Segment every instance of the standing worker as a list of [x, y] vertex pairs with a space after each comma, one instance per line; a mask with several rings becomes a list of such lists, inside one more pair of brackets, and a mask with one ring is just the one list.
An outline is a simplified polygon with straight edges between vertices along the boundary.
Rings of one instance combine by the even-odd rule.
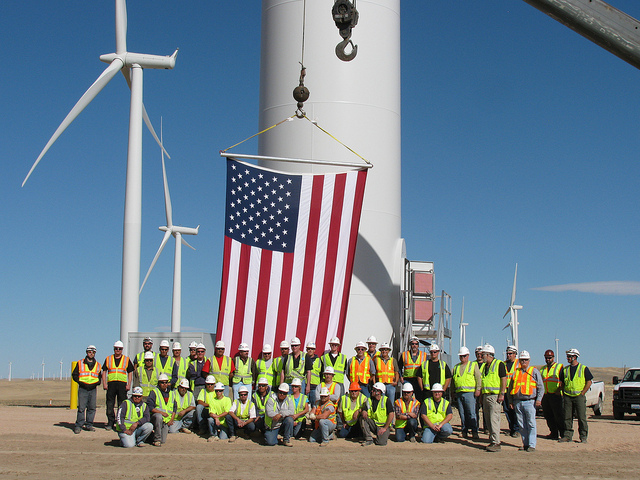
[[544, 391], [542, 377], [539, 371], [534, 367], [530, 365], [530, 355], [526, 350], [522, 350], [518, 356], [519, 364], [512, 378], [508, 390], [509, 404], [511, 409], [515, 412], [523, 444], [518, 450], [530, 452], [534, 452], [536, 448], [537, 438], [536, 415], [536, 409], [541, 406]]
[[394, 403], [396, 395], [396, 388], [400, 378], [398, 361], [394, 358], [390, 357], [391, 347], [387, 342], [381, 344], [378, 355], [373, 359], [375, 364], [376, 374], [376, 381], [384, 383], [386, 388], [386, 394]]
[[306, 369], [305, 371], [306, 364], [305, 353], [301, 352], [301, 342], [298, 337], [294, 337], [291, 341], [291, 353], [286, 358], [283, 368], [283, 374], [284, 382], [291, 384], [294, 379], [299, 379], [301, 383], [301, 389], [303, 393], [306, 389]]
[[463, 438], [468, 438], [468, 432], [470, 431], [473, 439], [478, 439], [478, 423], [476, 413], [476, 399], [481, 395], [481, 378], [480, 371], [476, 362], [470, 362], [469, 357], [470, 353], [468, 347], [461, 347], [458, 355], [461, 361], [453, 368], [453, 389], [457, 402], [461, 420], [461, 430]]
[[305, 393], [308, 397], [310, 404], [315, 406], [317, 402], [315, 395], [317, 386], [320, 384], [321, 378], [320, 378], [322, 366], [321, 358], [316, 355], [316, 345], [313, 341], [306, 344], [306, 356], [305, 360], [306, 380]]
[[258, 381], [263, 378], [267, 379], [269, 383], [269, 387], [272, 388], [274, 381], [273, 369], [272, 348], [271, 344], [265, 344], [262, 349], [262, 351], [255, 363], [256, 363], [256, 375], [254, 378], [254, 383], [258, 384]]
[[72, 378], [78, 385], [77, 417], [74, 429], [74, 434], [79, 434], [82, 429], [89, 431], [95, 431], [93, 423], [95, 417], [96, 409], [97, 386], [101, 383], [101, 364], [95, 360], [96, 348], [94, 345], [89, 345], [86, 349], [86, 357], [78, 361], [72, 373]]
[[[376, 372], [372, 358], [366, 355], [366, 345], [362, 342], [358, 342], [355, 347], [356, 355], [350, 359], [347, 364], [347, 370], [349, 373], [349, 379], [351, 383], [356, 382], [360, 384], [361, 389], [361, 393], [367, 397], [370, 397], [370, 387], [374, 382]], [[386, 390], [382, 393], [385, 394]]]
[[124, 346], [122, 341], [116, 341], [113, 346], [114, 354], [107, 357], [102, 367], [102, 382], [104, 390], [106, 390], [106, 409], [107, 421], [106, 430], [113, 430], [116, 421], [115, 412], [116, 398], [119, 405], [127, 399], [127, 392], [131, 387], [134, 368], [132, 363], [128, 357], [122, 354]]
[[327, 366], [333, 368], [334, 376], [333, 380], [340, 385], [340, 396], [344, 394], [344, 384], [346, 372], [347, 360], [346, 355], [340, 352], [341, 343], [339, 337], [332, 337], [329, 342], [330, 351], [326, 353], [322, 356], [322, 372], [326, 371]]
[[377, 350], [378, 341], [374, 335], [368, 337], [366, 341], [367, 345], [367, 354], [373, 361], [380, 354]]
[[187, 378], [187, 371], [189, 364], [188, 359], [181, 356], [181, 352], [182, 350], [180, 342], [174, 342], [172, 346], [172, 359], [173, 367], [171, 375], [171, 380], [170, 385], [172, 389], [177, 388], [181, 380]]
[[152, 353], [153, 342], [152, 338], [146, 336], [143, 340], [143, 351], [136, 354], [133, 361], [134, 367], [137, 367], [143, 365], [145, 353], [149, 352], [153, 354], [154, 362], [157, 355], [153, 351]]
[[226, 347], [224, 341], [217, 341], [215, 345], [214, 355], [210, 360], [210, 365], [209, 374], [214, 376], [217, 383], [221, 383], [224, 387], [224, 396], [230, 397], [231, 393], [230, 391], [231, 381], [235, 368], [231, 359], [229, 356], [224, 355]]
[[504, 362], [495, 358], [495, 348], [487, 343], [483, 348], [484, 361], [481, 372], [482, 382], [483, 414], [486, 417], [490, 443], [485, 449], [489, 452], [497, 452], [501, 450], [500, 439], [500, 427], [501, 405], [504, 400], [505, 393], [507, 385], [507, 374]]
[[578, 421], [579, 443], [586, 443], [588, 435], [588, 427], [586, 413], [586, 393], [591, 386], [593, 377], [589, 369], [585, 365], [578, 363], [578, 358], [580, 354], [577, 349], [573, 348], [566, 351], [568, 364], [562, 370], [560, 379], [563, 385], [564, 403], [564, 411], [565, 429], [563, 437], [559, 439], [559, 442], [571, 442], [574, 433], [573, 424], [573, 420], [574, 414]]
[[430, 358], [421, 364], [418, 370], [418, 383], [421, 390], [423, 399], [431, 397], [431, 387], [437, 383], [443, 387], [446, 393], [450, 383], [452, 375], [449, 367], [444, 360], [439, 359], [440, 351], [440, 347], [434, 343], [429, 346], [429, 352]]
[[243, 386], [247, 388], [248, 392], [248, 398], [251, 398], [253, 378], [256, 376], [256, 366], [254, 360], [249, 355], [250, 346], [246, 343], [241, 343], [238, 348], [238, 353], [234, 358], [234, 371], [232, 375], [233, 389], [233, 396], [234, 400], [239, 400], [239, 389]]
[[544, 395], [542, 399], [542, 404], [543, 414], [550, 432], [546, 438], [556, 440], [564, 436], [564, 417], [562, 389], [560, 383], [560, 376], [562, 369], [562, 365], [556, 362], [553, 350], [549, 349], [544, 352], [544, 357], [546, 365], [542, 368], [541, 373], [544, 385]]
[[[511, 345], [506, 348], [506, 357], [505, 366], [507, 370], [507, 385], [509, 385], [517, 368], [519, 368], [519, 361], [517, 358], [518, 351], [516, 347]], [[519, 430], [518, 423], [516, 417], [515, 411], [512, 407], [511, 409], [510, 398], [507, 394], [505, 398], [503, 407], [509, 426], [509, 432], [511, 437], [516, 437]]]
[[422, 390], [419, 381], [418, 369], [428, 358], [427, 354], [419, 350], [419, 339], [414, 336], [409, 339], [409, 350], [402, 353], [399, 364], [399, 367], [402, 372], [401, 382], [409, 382], [413, 387], [415, 394], [419, 397]]

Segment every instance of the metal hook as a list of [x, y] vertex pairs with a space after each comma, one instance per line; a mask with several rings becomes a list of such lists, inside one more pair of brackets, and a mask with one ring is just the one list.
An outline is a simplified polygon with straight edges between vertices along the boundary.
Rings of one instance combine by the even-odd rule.
[[[335, 52], [338, 58], [343, 61], [347, 62], [352, 60], [356, 57], [358, 45], [354, 45], [351, 39], [348, 37], [342, 41], [337, 44], [335, 48]], [[346, 54], [346, 47], [350, 44], [351, 46], [351, 52]]]

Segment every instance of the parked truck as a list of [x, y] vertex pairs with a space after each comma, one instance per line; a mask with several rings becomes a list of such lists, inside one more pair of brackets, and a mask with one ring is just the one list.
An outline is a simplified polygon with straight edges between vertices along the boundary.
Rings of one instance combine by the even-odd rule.
[[626, 372], [621, 381], [617, 376], [613, 377], [614, 390], [613, 388], [613, 414], [615, 419], [620, 420], [624, 418], [625, 413], [634, 414], [640, 418], [640, 368], [631, 368]]

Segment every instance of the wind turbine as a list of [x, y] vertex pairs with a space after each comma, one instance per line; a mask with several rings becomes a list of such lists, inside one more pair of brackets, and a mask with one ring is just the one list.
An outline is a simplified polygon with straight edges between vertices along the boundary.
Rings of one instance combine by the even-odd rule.
[[519, 305], [515, 305], [516, 288], [517, 272], [517, 263], [516, 263], [514, 279], [512, 291], [510, 304], [503, 318], [510, 314], [510, 321], [503, 329], [510, 327], [511, 332], [511, 336], [513, 344], [519, 352], [518, 333], [518, 325], [517, 312], [523, 308], [523, 307]]
[[10, 360], [9, 365], [9, 372], [8, 381], [11, 381], [12, 379], [12, 363]]
[[[139, 292], [140, 294], [149, 276], [169, 238], [174, 235], [176, 243], [175, 247], [173, 289], [172, 305], [171, 332], [180, 332], [181, 328], [181, 245], [183, 244], [194, 250], [196, 249], [183, 239], [181, 235], [197, 235], [199, 230], [199, 225], [195, 228], [177, 226], [173, 225], [172, 218], [172, 209], [164, 158], [164, 149], [161, 149], [164, 192], [166, 220], [167, 224], [158, 228], [165, 233], [163, 239], [140, 288]], [[162, 126], [161, 128], [161, 145], [162, 143]]]
[[54, 133], [40, 154], [23, 182], [23, 186], [45, 154], [62, 133], [118, 72], [122, 72], [131, 90], [130, 117], [124, 219], [121, 318], [120, 338], [127, 346], [128, 332], [137, 332], [138, 326], [140, 262], [142, 191], [142, 122], [143, 118], [156, 141], [162, 146], [150, 122], [142, 101], [144, 68], [161, 69], [172, 69], [175, 65], [178, 49], [170, 56], [161, 56], [128, 52], [126, 43], [127, 23], [126, 0], [115, 0], [115, 18], [116, 52], [100, 56], [100, 60], [109, 65], [78, 101]]
[[44, 359], [43, 357], [42, 364], [42, 381], [46, 380], [45, 379], [45, 364]]
[[60, 375], [59, 379], [62, 380], [63, 372], [63, 360], [61, 357], [60, 364]]
[[464, 298], [463, 296], [462, 303], [462, 309], [460, 323], [460, 347], [466, 347], [466, 326], [468, 326], [468, 323], [464, 323]]

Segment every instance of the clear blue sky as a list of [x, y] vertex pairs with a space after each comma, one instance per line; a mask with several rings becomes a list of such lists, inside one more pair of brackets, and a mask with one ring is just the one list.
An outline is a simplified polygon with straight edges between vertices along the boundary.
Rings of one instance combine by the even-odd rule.
[[[437, 291], [444, 289], [454, 297], [454, 324], [459, 323], [461, 300], [465, 297], [468, 345], [472, 347], [484, 339], [503, 349], [507, 336], [502, 317], [508, 305], [516, 261], [519, 265], [520, 343], [541, 364], [543, 351], [560, 338], [560, 349], [579, 347], [584, 362], [595, 367], [639, 364], [636, 337], [640, 299], [639, 268], [638, 179], [640, 72], [520, 0], [496, 0], [489, 2], [405, 1], [402, 8], [402, 64], [403, 234], [410, 259], [435, 261]], [[0, 2], [0, 39], [4, 64], [0, 82], [1, 207], [3, 228], [1, 261], [0, 314], [4, 343], [0, 356], [0, 376], [6, 377], [10, 360], [16, 377], [38, 372], [44, 356], [48, 372], [58, 371], [61, 357], [66, 363], [81, 357], [87, 344], [95, 343], [102, 361], [119, 335], [122, 226], [130, 90], [120, 75], [110, 83], [53, 146], [24, 188], [19, 186], [39, 152], [76, 101], [106, 67], [97, 57], [115, 50], [113, 0]], [[260, 2], [181, 2], [129, 0], [128, 45], [130, 51], [165, 55], [181, 47], [174, 71], [145, 71], [143, 100], [157, 129], [163, 116], [165, 143], [172, 157], [167, 163], [175, 223], [189, 226], [202, 225], [199, 236], [187, 239], [198, 251], [183, 249], [183, 328], [213, 331], [217, 314], [222, 253], [224, 164], [216, 152], [258, 131]], [[145, 129], [144, 138], [142, 269], [143, 276], [162, 238], [164, 216], [160, 159], [157, 147]], [[170, 325], [173, 241], [166, 248], [140, 298], [140, 331], [165, 331]], [[574, 286], [565, 291], [544, 291], [543, 286], [622, 281], [630, 294], [601, 294], [602, 287]], [[612, 0], [613, 5], [640, 18], [640, 3], [629, 0]], [[255, 151], [255, 142], [242, 151]]]

